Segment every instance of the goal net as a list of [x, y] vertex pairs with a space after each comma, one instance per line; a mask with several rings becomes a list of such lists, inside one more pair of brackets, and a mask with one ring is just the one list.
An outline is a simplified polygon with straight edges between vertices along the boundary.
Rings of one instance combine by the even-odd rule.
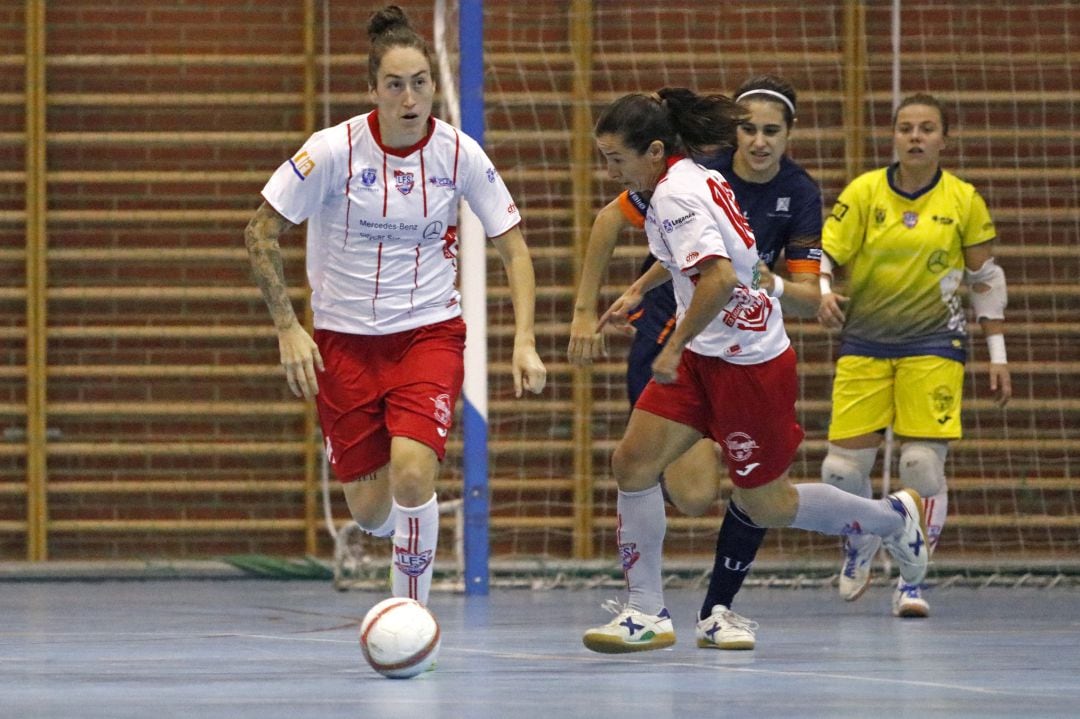
[[[604, 176], [595, 151], [590, 156], [592, 187], [574, 181], [575, 107], [584, 103], [591, 114], [622, 93], [677, 85], [729, 94], [751, 74], [779, 73], [797, 87], [799, 116], [788, 150], [822, 186], [827, 208], [853, 174], [891, 162], [890, 116], [897, 96], [925, 90], [945, 99], [953, 121], [943, 165], [976, 185], [991, 207], [999, 232], [997, 256], [1010, 282], [1007, 339], [1015, 397], [1004, 412], [993, 405], [987, 386], [985, 346], [976, 330], [964, 390], [964, 439], [953, 444], [948, 463], [951, 513], [935, 557], [936, 574], [1070, 574], [1080, 566], [1080, 511], [1075, 483], [1080, 451], [1080, 357], [1076, 348], [1080, 337], [1080, 223], [1075, 95], [1080, 6], [1066, 2], [1020, 3], [932, 0], [850, 3], [718, 2], [616, 4], [538, 0], [525, 4], [487, 2], [484, 17], [486, 147], [518, 202], [537, 273], [537, 343], [551, 373], [543, 396], [515, 400], [508, 370], [512, 350], [513, 316], [503, 268], [492, 250], [488, 257], [489, 452], [491, 504], [491, 561], [494, 574], [615, 572], [615, 488], [608, 461], [628, 415], [624, 377], [626, 340], [612, 336], [609, 357], [577, 376], [565, 358], [579, 255], [574, 246], [589, 225], [575, 225], [573, 202], [585, 193], [594, 212], [620, 190]], [[788, 327], [800, 359], [799, 416], [808, 436], [791, 471], [794, 481], [817, 481], [825, 447], [835, 340], [814, 323], [791, 320]], [[840, 558], [836, 539], [799, 531], [769, 531], [754, 575], [830, 577]], [[669, 508], [666, 566], [693, 576], [708, 569], [723, 504], [702, 518], [688, 518]], [[612, 260], [600, 302], [610, 302], [631, 281], [646, 250], [643, 234], [628, 232]], [[439, 494], [449, 500], [461, 496], [460, 450], [454, 449], [444, 465]], [[574, 390], [582, 379], [591, 382], [587, 403]], [[875, 477], [890, 474], [880, 452]], [[575, 79], [586, 82], [586, 95], [575, 95]]]

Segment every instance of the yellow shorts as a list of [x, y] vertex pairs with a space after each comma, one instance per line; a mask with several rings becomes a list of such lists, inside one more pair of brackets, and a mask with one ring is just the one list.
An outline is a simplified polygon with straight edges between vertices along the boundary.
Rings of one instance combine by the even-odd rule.
[[965, 366], [958, 361], [927, 355], [888, 359], [849, 355], [838, 358], [832, 392], [832, 414], [828, 434], [829, 441], [845, 439], [879, 431], [891, 424], [896, 435], [907, 437], [941, 439], [958, 439], [962, 435], [960, 412]]

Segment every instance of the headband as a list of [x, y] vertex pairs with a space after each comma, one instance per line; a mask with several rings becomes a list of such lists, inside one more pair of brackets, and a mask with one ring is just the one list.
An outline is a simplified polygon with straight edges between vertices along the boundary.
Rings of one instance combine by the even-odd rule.
[[796, 113], [795, 107], [791, 100], [782, 93], [767, 89], [752, 89], [744, 92], [736, 98], [735, 102], [740, 102], [749, 95], [762, 94], [768, 95], [777, 98], [783, 102], [794, 116]]

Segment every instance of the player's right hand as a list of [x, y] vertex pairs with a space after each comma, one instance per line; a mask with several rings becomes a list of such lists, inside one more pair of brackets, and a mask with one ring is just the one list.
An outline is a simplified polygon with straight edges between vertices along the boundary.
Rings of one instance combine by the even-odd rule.
[[609, 326], [627, 335], [634, 335], [635, 329], [629, 318], [630, 314], [642, 302], [642, 295], [634, 289], [629, 289], [617, 299], [604, 313], [600, 318], [595, 329], [597, 333], [601, 332], [605, 326]]
[[278, 335], [281, 364], [285, 368], [288, 385], [295, 396], [311, 399], [319, 392], [315, 372], [325, 370], [321, 355], [316, 344], [303, 326], [294, 322], [289, 328], [278, 331]]
[[817, 318], [822, 325], [827, 328], [833, 330], [841, 329], [845, 320], [845, 315], [841, 307], [842, 304], [846, 304], [849, 298], [834, 292], [823, 294], [821, 300], [817, 314]]

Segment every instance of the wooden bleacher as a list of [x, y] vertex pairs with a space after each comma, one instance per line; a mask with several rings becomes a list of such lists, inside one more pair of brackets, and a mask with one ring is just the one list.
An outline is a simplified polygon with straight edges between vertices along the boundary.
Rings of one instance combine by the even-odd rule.
[[[311, 485], [312, 460], [318, 444], [303, 404], [293, 400], [282, 378], [272, 326], [249, 274], [241, 235], [268, 174], [305, 138], [305, 103], [321, 87], [306, 85], [298, 9], [288, 19], [183, 51], [179, 32], [200, 27], [159, 28], [143, 48], [130, 36], [83, 46], [63, 22], [52, 27], [47, 55], [47, 298], [48, 556], [53, 559], [217, 556], [230, 553], [329, 554]], [[994, 54], [995, 73], [951, 72], [948, 54], [906, 57], [912, 76], [934, 73], [941, 93], [962, 109], [947, 164], [979, 187], [991, 206], [1001, 238], [998, 256], [1010, 279], [1009, 347], [1016, 398], [1003, 415], [978, 392], [986, 355], [977, 337], [965, 408], [967, 438], [950, 455], [953, 514], [942, 549], [958, 557], [1019, 556], [1053, 561], [1078, 540], [1080, 521], [1073, 494], [1080, 408], [1080, 299], [1075, 147], [1080, 134], [1070, 122], [1073, 92], [1067, 88], [1008, 85], [1018, 77], [1030, 84], [1065, 51], [1048, 41], [1046, 53]], [[492, 538], [495, 556], [547, 555], [566, 559], [581, 545], [575, 458], [587, 453], [593, 466], [591, 556], [611, 555], [614, 489], [606, 466], [625, 419], [621, 342], [591, 372], [590, 440], [574, 439], [575, 373], [564, 358], [574, 288], [575, 246], [571, 75], [576, 61], [567, 25], [539, 29], [528, 53], [516, 46], [535, 29], [507, 27], [494, 4], [488, 20], [487, 146], [522, 210], [538, 276], [538, 345], [552, 375], [544, 396], [514, 401], [506, 372], [509, 358], [508, 295], [496, 254], [489, 252], [491, 395]], [[829, 35], [791, 52], [736, 44], [662, 52], [636, 49], [613, 27], [595, 26], [592, 110], [621, 94], [665, 82], [728, 90], [753, 72], [781, 72], [800, 89], [800, 120], [791, 150], [822, 184], [829, 204], [847, 179], [841, 37]], [[26, 316], [23, 87], [16, 71], [0, 87], [0, 189], [0, 266], [8, 278], [0, 289], [0, 335], [8, 348], [0, 410], [7, 431], [0, 447], [0, 559], [23, 559], [27, 553], [25, 327]], [[808, 438], [792, 471], [797, 481], [815, 481], [824, 446], [833, 345], [825, 331], [811, 323], [792, 323], [803, 385], [800, 413]], [[332, 42], [330, 111], [333, 122], [367, 109], [355, 38], [335, 35]], [[864, 170], [888, 153], [887, 51], [870, 42]], [[716, 514], [696, 520], [672, 515], [668, 553], [694, 557], [711, 552]], [[836, 543], [777, 531], [766, 546], [767, 557], [831, 557]], [[612, 300], [637, 269], [644, 241], [628, 235], [611, 268], [604, 298]], [[288, 278], [298, 307], [304, 306], [302, 236], [296, 232], [285, 242]], [[440, 482], [443, 497], [460, 494], [460, 437], [455, 439]], [[617, 191], [596, 165], [589, 202], [597, 210]], [[1044, 36], [1076, 34], [1076, 10], [1062, 9], [1063, 22], [1048, 23]], [[566, 20], [564, 3], [545, 0], [530, 5], [547, 22]], [[366, 12], [334, 2], [334, 14], [361, 26]], [[838, 29], [841, 4], [821, 5], [824, 28]], [[18, 68], [23, 48], [15, 41], [0, 64]], [[871, 12], [867, 34], [880, 37], [882, 18]], [[661, 32], [650, 24], [633, 32]]]

